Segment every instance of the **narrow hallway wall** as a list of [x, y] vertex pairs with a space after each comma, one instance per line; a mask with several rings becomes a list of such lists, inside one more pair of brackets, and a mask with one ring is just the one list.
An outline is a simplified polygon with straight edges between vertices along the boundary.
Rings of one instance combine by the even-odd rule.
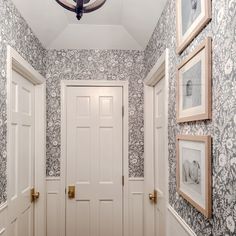
[[47, 176], [60, 176], [60, 124], [61, 119], [60, 100], [60, 80], [125, 80], [129, 81], [129, 173], [130, 177], [143, 177], [143, 141], [144, 137], [143, 130], [143, 78], [144, 74], [143, 59], [143, 52], [136, 51], [106, 50], [53, 50], [48, 51], [45, 63], [46, 65], [47, 93]]
[[37, 70], [42, 74], [44, 74], [44, 68], [43, 59], [45, 55], [45, 50], [39, 41], [35, 36], [25, 21], [21, 16], [18, 11], [10, 0], [1, 0], [0, 3], [0, 204], [6, 201], [6, 166], [7, 152], [6, 148], [7, 144], [6, 136], [7, 129], [6, 100], [7, 95], [6, 90], [6, 68], [7, 46], [8, 45], [12, 46], [15, 49]]
[[[208, 236], [212, 235], [217, 236], [231, 236], [236, 235], [236, 0], [212, 0], [213, 18], [211, 22], [199, 35], [184, 52], [180, 57], [176, 53], [176, 8], [174, 0], [169, 0], [145, 51], [144, 61], [147, 74], [166, 48], [170, 49], [169, 73], [170, 77], [169, 86], [169, 146], [169, 165], [170, 203], [184, 220], [188, 223], [198, 236]], [[206, 36], [211, 36], [213, 40], [213, 117], [212, 121], [187, 123], [179, 125], [176, 122], [176, 69], [181, 60], [194, 50], [198, 44], [202, 42]], [[178, 134], [212, 135], [213, 141], [213, 218], [209, 220], [207, 219], [181, 197], [176, 193], [176, 136]]]

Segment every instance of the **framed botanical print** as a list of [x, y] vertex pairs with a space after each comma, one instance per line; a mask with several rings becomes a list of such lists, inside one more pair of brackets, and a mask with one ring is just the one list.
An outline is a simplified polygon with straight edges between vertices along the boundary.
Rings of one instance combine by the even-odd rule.
[[177, 13], [176, 17], [177, 21], [177, 53], [181, 53], [190, 43], [212, 18], [211, 7], [211, 0], [176, 0], [176, 9]]
[[211, 38], [208, 38], [191, 54], [178, 66], [177, 73], [177, 123], [186, 122], [200, 120], [204, 120], [211, 119], [212, 114], [211, 95], [212, 60], [211, 51]]
[[212, 190], [211, 177], [212, 173], [211, 168], [211, 136], [192, 136], [178, 135], [177, 138], [177, 190], [180, 195], [191, 204], [206, 217], [210, 218], [212, 214]]

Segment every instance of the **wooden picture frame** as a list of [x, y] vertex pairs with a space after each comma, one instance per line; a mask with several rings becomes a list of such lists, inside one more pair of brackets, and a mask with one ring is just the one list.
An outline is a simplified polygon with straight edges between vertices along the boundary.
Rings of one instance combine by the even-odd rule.
[[212, 214], [212, 187], [211, 152], [211, 136], [198, 136], [182, 135], [178, 135], [176, 140], [177, 146], [177, 192], [207, 218], [211, 218]]
[[210, 21], [212, 17], [212, 13], [211, 0], [176, 0], [176, 15], [177, 37], [177, 48], [176, 50], [178, 54], [182, 53], [183, 51], [200, 32]]
[[209, 36], [202, 44], [198, 46], [196, 50], [189, 55], [177, 68], [177, 95], [176, 99], [177, 103], [177, 123], [194, 121], [201, 120], [207, 120], [212, 118], [212, 66], [212, 40]]

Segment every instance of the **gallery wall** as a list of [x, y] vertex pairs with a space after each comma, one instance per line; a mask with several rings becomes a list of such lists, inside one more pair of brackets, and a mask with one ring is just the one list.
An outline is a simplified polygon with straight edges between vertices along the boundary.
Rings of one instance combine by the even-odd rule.
[[[196, 233], [198, 236], [215, 235], [213, 236], [232, 235], [236, 235], [236, 130], [236, 0], [212, 0], [213, 12], [213, 17], [211, 23], [203, 30], [183, 53], [180, 57], [176, 53], [176, 8], [174, 0], [169, 0], [145, 51], [144, 61], [147, 74], [167, 47], [170, 51], [169, 72], [170, 77], [169, 86], [169, 117], [168, 124], [169, 128], [168, 132], [169, 136], [169, 167], [170, 203], [178, 213]], [[177, 65], [204, 40], [207, 35], [213, 37], [213, 76], [212, 80], [213, 104], [213, 117], [212, 121], [200, 122], [192, 122], [178, 125], [176, 121], [176, 73]], [[179, 195], [176, 190], [176, 134], [205, 135], [211, 135], [213, 144], [212, 148], [213, 182], [213, 218], [208, 220]]]
[[14, 48], [37, 70], [42, 74], [44, 74], [44, 68], [43, 59], [45, 55], [45, 50], [39, 41], [35, 36], [25, 21], [20, 15], [18, 11], [10, 0], [1, 0], [0, 3], [0, 204], [6, 201], [6, 165], [7, 153], [6, 148], [7, 144], [6, 137], [7, 126], [6, 107], [6, 67], [7, 45], [10, 45]]
[[[212, 235], [216, 236], [236, 234], [236, 154], [236, 42], [236, 0], [212, 0], [213, 10], [213, 18], [211, 22], [179, 57], [175, 52], [176, 43], [175, 0], [169, 0], [146, 49], [144, 53], [135, 51], [99, 51], [93, 50], [45, 51], [24, 20], [9, 0], [0, 0], [0, 7], [0, 134], [0, 204], [6, 201], [6, 45], [10, 43], [28, 61], [47, 78], [47, 176], [60, 176], [60, 80], [67, 79], [129, 80], [129, 107], [129, 123], [130, 127], [129, 134], [130, 176], [137, 177], [143, 177], [143, 79], [164, 51], [166, 47], [170, 49], [169, 120], [169, 157], [170, 175], [169, 179], [170, 187], [170, 203], [180, 215], [198, 235]], [[176, 66], [207, 36], [213, 36], [213, 120], [206, 122], [194, 122], [178, 125], [176, 121]], [[176, 134], [188, 134], [211, 135], [213, 139], [213, 218], [208, 220], [181, 197], [176, 193]]]

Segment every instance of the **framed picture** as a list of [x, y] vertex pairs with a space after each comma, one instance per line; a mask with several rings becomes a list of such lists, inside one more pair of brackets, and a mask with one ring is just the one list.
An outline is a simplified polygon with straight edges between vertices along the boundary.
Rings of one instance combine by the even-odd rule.
[[211, 38], [208, 38], [191, 54], [178, 66], [177, 73], [177, 121], [178, 123], [191, 121], [211, 119], [212, 114], [211, 93], [212, 62], [211, 55]]
[[211, 7], [211, 0], [177, 0], [176, 3], [177, 17], [176, 15], [177, 23], [177, 53], [181, 53], [199, 33], [211, 19], [212, 18]]
[[190, 136], [178, 135], [177, 138], [177, 190], [180, 195], [191, 204], [206, 217], [210, 218], [212, 214], [212, 203], [211, 178], [212, 174], [211, 169], [211, 136]]

